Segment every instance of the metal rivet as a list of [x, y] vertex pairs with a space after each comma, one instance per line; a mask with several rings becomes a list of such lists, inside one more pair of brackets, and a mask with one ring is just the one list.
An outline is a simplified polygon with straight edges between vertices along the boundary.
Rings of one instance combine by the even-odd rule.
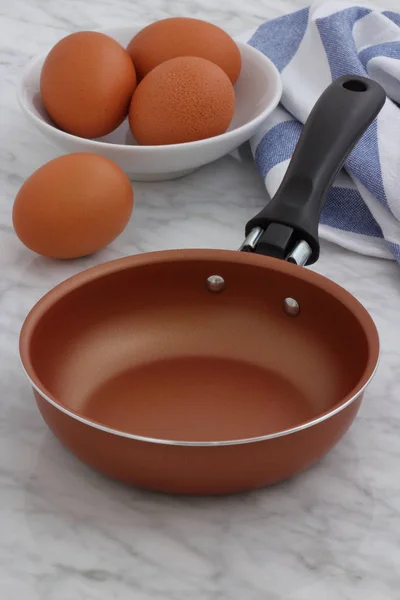
[[211, 275], [207, 280], [207, 288], [210, 292], [214, 293], [218, 293], [224, 290], [225, 288], [225, 281], [222, 276], [216, 275]]
[[300, 305], [294, 298], [288, 297], [284, 299], [284, 307], [285, 313], [289, 316], [293, 317], [298, 316], [298, 315], [300, 311]]

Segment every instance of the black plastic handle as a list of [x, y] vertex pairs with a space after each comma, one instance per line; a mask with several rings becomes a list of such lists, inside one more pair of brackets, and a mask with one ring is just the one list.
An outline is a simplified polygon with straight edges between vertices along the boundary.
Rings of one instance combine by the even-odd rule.
[[385, 103], [386, 96], [382, 87], [374, 81], [363, 77], [349, 75], [336, 79], [324, 92], [315, 105], [305, 125], [284, 178], [276, 194], [269, 204], [246, 225], [246, 236], [257, 226], [265, 230], [257, 242], [256, 253], [285, 258], [290, 250], [301, 240], [308, 242], [312, 252], [306, 264], [312, 264], [318, 259], [319, 253], [318, 224], [323, 205], [334, 178], [342, 166], [350, 151], [377, 115]]

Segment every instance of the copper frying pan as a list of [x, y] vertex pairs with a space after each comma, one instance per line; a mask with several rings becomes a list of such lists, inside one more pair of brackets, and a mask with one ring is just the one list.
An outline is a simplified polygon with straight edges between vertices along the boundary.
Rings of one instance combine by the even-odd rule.
[[44, 420], [62, 442], [83, 461], [113, 478], [147, 488], [171, 493], [216, 494], [241, 491], [271, 484], [300, 472], [322, 457], [343, 435], [357, 414], [364, 390], [376, 370], [379, 350], [378, 336], [370, 315], [349, 293], [326, 278], [299, 266], [316, 262], [319, 252], [317, 229], [322, 204], [335, 175], [353, 146], [382, 107], [386, 97], [381, 87], [369, 79], [354, 76], [337, 79], [321, 96], [308, 120], [284, 180], [273, 201], [247, 225], [247, 237], [239, 252], [212, 250], [170, 251], [144, 254], [106, 263], [78, 274], [50, 291], [30, 312], [21, 330], [20, 349], [22, 360]]

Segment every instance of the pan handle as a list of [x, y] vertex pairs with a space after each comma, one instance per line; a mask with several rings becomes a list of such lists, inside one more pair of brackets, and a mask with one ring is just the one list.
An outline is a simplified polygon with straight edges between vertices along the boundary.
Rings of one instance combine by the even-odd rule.
[[271, 256], [303, 265], [312, 264], [317, 261], [319, 254], [318, 224], [322, 208], [328, 192], [336, 175], [353, 147], [377, 115], [385, 103], [386, 96], [382, 87], [374, 81], [360, 76], [348, 75], [336, 79], [323, 93], [313, 108], [305, 125], [284, 178], [276, 194], [267, 206], [246, 225], [246, 239], [240, 250]]

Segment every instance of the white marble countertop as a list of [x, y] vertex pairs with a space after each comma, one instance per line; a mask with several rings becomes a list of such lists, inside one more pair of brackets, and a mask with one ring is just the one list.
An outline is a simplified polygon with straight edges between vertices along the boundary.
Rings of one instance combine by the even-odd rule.
[[[235, 34], [278, 14], [306, 4], [295, 0], [135, 0], [2, 0], [0, 28], [1, 77], [0, 118], [1, 159], [0, 164], [0, 374], [1, 398], [0, 421], [0, 599], [8, 600], [400, 600], [400, 269], [392, 262], [362, 257], [325, 243], [316, 269], [346, 287], [371, 311], [380, 331], [383, 351], [379, 371], [368, 391], [357, 421], [335, 450], [313, 469], [295, 479], [270, 489], [233, 497], [214, 499], [165, 497], [124, 487], [91, 471], [64, 450], [42, 422], [19, 364], [17, 345], [20, 324], [35, 301], [53, 285], [85, 267], [122, 255], [176, 246], [236, 248], [242, 238], [245, 221], [264, 204], [264, 187], [250, 161], [240, 162], [229, 156], [180, 181], [135, 185], [136, 204], [132, 221], [122, 236], [106, 250], [89, 259], [67, 262], [48, 261], [29, 252], [19, 243], [11, 227], [11, 204], [22, 181], [44, 162], [57, 155], [57, 150], [28, 125], [16, 104], [15, 89], [23, 67], [30, 57], [44, 50], [73, 30], [149, 21], [172, 15], [195, 16], [211, 20]], [[382, 0], [386, 9], [398, 7], [398, 0]]]

